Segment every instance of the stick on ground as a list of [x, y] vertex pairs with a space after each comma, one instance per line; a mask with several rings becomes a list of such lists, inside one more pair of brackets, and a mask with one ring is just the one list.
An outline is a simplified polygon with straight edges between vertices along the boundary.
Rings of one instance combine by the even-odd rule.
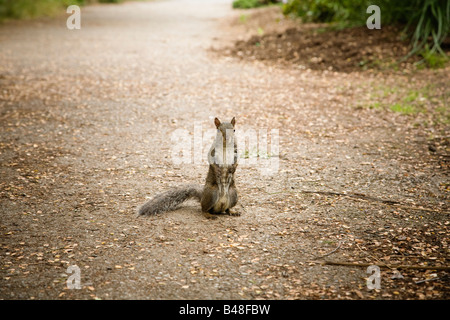
[[312, 261], [315, 262], [319, 263], [322, 265], [335, 265], [339, 266], [358, 267], [368, 267], [374, 265], [375, 265], [381, 268], [398, 269], [404, 269], [427, 270], [433, 270], [446, 271], [450, 271], [450, 266], [431, 266], [409, 265], [394, 265], [370, 263], [363, 263], [343, 262], [329, 261], [323, 260], [325, 261]]

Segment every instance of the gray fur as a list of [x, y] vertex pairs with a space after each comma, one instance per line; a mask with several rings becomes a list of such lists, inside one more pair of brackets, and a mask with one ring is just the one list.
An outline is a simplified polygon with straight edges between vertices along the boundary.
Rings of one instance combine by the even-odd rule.
[[[235, 118], [228, 122], [221, 123], [219, 119], [215, 118], [214, 122], [217, 128], [217, 132], [215, 140], [208, 154], [209, 169], [203, 189], [201, 187], [189, 185], [171, 190], [165, 192], [157, 195], [138, 209], [138, 215], [153, 215], [174, 210], [181, 204], [188, 199], [194, 198], [199, 199], [203, 212], [209, 214], [230, 213], [230, 209], [236, 205], [238, 198], [234, 178], [235, 171], [238, 164], [237, 145], [234, 134]], [[239, 215], [234, 212], [233, 215]]]
[[187, 185], [179, 188], [173, 189], [157, 195], [139, 208], [138, 211], [138, 215], [153, 215], [174, 210], [181, 204], [185, 201], [192, 198], [196, 198], [200, 201], [202, 194], [202, 188], [198, 186]]

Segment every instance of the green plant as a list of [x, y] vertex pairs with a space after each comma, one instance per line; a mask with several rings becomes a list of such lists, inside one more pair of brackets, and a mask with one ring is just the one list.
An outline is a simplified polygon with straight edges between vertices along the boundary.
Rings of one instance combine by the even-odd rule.
[[365, 11], [367, 7], [367, 1], [363, 0], [339, 0], [335, 1], [325, 0], [292, 0], [283, 5], [282, 10], [285, 15], [292, 14], [302, 17], [305, 21], [316, 22], [342, 22], [354, 24], [354, 23], [361, 24], [366, 20]]
[[261, 2], [260, 4], [259, 0], [234, 0], [232, 4], [233, 8], [237, 8], [246, 9], [253, 8], [261, 6]]
[[370, 109], [377, 109], [381, 108], [381, 104], [378, 102], [374, 102], [376, 103], [373, 103], [370, 105], [369, 106]]
[[436, 108], [436, 111], [438, 115], [438, 121], [444, 124], [449, 125], [450, 123], [450, 109], [449, 107], [444, 105]]
[[77, 5], [81, 5], [85, 4], [86, 0], [42, 0], [38, 1], [34, 0], [0, 0], [0, 21], [8, 18], [15, 19], [24, 19], [33, 18], [39, 16], [51, 16], [62, 10], [62, 9], [74, 4]]
[[234, 0], [232, 4], [232, 7], [235, 8], [246, 9], [259, 7], [270, 4], [279, 2], [279, 0]]
[[403, 102], [408, 103], [414, 102], [418, 97], [419, 96], [419, 92], [415, 90], [413, 90], [408, 93], [408, 94], [404, 99], [403, 97]]
[[0, 0], [0, 20], [11, 19], [26, 19], [44, 16], [52, 16], [62, 11], [70, 5], [77, 5], [81, 6], [87, 4], [95, 2], [103, 2], [116, 3], [124, 1], [122, 0]]
[[240, 22], [242, 23], [246, 23], [247, 21], [248, 16], [244, 14], [241, 14], [239, 18]]
[[[437, 86], [433, 84], [411, 87], [402, 85], [394, 86], [377, 85], [372, 88], [373, 90], [370, 94], [370, 100], [365, 104], [355, 106], [358, 107], [366, 107], [370, 109], [389, 110], [393, 112], [414, 116], [420, 113], [423, 114], [434, 123], [447, 124], [450, 122], [450, 109], [448, 106], [448, 96], [441, 89], [441, 85]], [[428, 126], [427, 121], [422, 119], [419, 125]]]
[[446, 64], [449, 60], [448, 56], [444, 54], [436, 53], [438, 52], [432, 52], [429, 48], [427, 44], [424, 49], [420, 51], [420, 55], [424, 58], [416, 64], [420, 65], [419, 66], [424, 63], [430, 68], [434, 69], [441, 68], [445, 67]]
[[303, 20], [317, 22], [331, 22], [348, 26], [359, 25], [364, 25], [368, 16], [366, 10], [369, 5], [376, 5], [380, 7], [381, 13], [381, 21], [382, 25], [389, 24], [399, 24], [406, 25], [403, 32], [411, 41], [411, 49], [405, 59], [414, 54], [422, 54], [422, 52], [428, 45], [428, 49], [424, 52], [425, 60], [431, 60], [432, 65], [435, 61], [437, 65], [442, 65], [441, 60], [435, 58], [437, 54], [446, 57], [444, 52], [441, 47], [442, 42], [448, 35], [450, 31], [450, 0], [418, 0], [402, 1], [380, 0], [291, 0], [283, 6], [283, 14], [288, 15], [293, 14], [302, 17]]
[[[440, 45], [447, 36], [450, 30], [450, 1], [436, 0], [415, 0], [410, 2], [410, 6], [408, 11], [411, 16], [405, 20], [407, 20], [407, 28], [415, 30], [412, 34], [412, 42], [413, 48], [410, 54], [413, 54], [418, 52], [424, 48], [432, 54], [438, 52], [445, 56], [445, 54]], [[430, 49], [426, 48], [426, 47], [430, 45]]]
[[419, 112], [419, 111], [417, 108], [410, 104], [398, 103], [396, 103], [392, 105], [391, 104], [390, 108], [392, 111], [397, 112], [404, 114], [415, 114]]

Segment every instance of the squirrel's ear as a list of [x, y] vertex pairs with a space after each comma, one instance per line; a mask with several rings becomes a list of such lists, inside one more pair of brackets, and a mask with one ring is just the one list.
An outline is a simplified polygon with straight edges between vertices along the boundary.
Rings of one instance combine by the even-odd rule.
[[234, 128], [235, 124], [235, 117], [233, 117], [231, 121], [231, 123], [233, 126]]
[[214, 120], [214, 122], [217, 128], [219, 128], [220, 124], [221, 124], [220, 120], [216, 117]]

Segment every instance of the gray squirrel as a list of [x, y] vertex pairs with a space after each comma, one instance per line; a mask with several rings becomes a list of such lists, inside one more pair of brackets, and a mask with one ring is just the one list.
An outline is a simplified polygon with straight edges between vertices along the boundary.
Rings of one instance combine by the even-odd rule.
[[208, 153], [209, 170], [206, 179], [204, 187], [193, 185], [188, 185], [176, 188], [157, 195], [138, 209], [138, 215], [153, 215], [175, 210], [180, 204], [189, 199], [194, 198], [200, 201], [202, 211], [205, 217], [211, 219], [217, 218], [216, 214], [226, 213], [230, 215], [239, 216], [240, 212], [232, 212], [229, 210], [237, 204], [238, 198], [237, 191], [234, 178], [238, 160], [237, 142], [235, 136], [235, 117], [229, 122], [222, 122], [217, 118], [214, 119], [214, 123], [217, 129], [217, 133], [213, 143]]

